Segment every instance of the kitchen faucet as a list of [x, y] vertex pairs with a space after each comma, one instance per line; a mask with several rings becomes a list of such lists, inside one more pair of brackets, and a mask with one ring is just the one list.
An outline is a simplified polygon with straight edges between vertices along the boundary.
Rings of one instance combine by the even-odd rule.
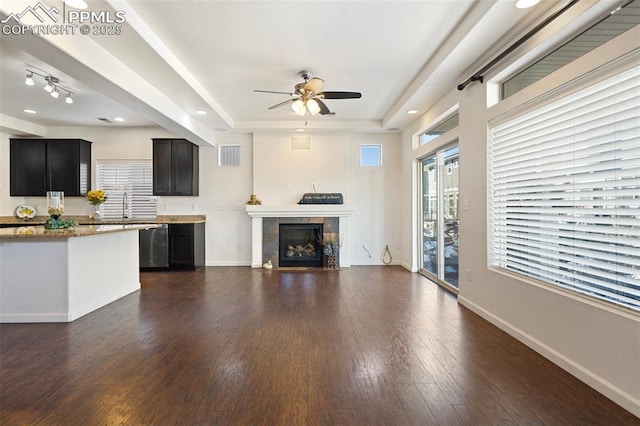
[[122, 213], [122, 219], [127, 219], [128, 217], [127, 209], [128, 205], [128, 197], [126, 192], [123, 193]]

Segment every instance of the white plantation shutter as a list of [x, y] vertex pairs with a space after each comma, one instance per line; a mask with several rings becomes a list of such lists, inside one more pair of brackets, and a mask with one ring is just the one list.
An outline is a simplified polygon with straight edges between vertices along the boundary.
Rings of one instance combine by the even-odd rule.
[[155, 218], [157, 213], [156, 198], [152, 194], [153, 177], [152, 160], [98, 160], [96, 167], [97, 188], [104, 189], [108, 199], [102, 206], [102, 211], [104, 219], [120, 219], [124, 217], [140, 219]]
[[490, 129], [489, 156], [489, 261], [491, 265], [616, 303], [640, 311], [640, 67], [636, 67], [522, 116]]

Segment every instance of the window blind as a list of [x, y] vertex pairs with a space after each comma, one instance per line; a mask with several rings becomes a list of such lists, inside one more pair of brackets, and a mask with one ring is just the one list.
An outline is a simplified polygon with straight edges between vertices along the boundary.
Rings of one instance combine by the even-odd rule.
[[148, 219], [155, 218], [157, 213], [156, 198], [152, 195], [153, 173], [151, 160], [131, 160], [127, 161], [119, 160], [112, 161], [108, 160], [98, 160], [96, 166], [96, 175], [97, 187], [105, 190], [107, 201], [101, 206], [103, 217], [107, 219], [135, 218]]
[[491, 265], [631, 308], [640, 311], [640, 67], [636, 67], [522, 116], [491, 128], [489, 142], [489, 261]]

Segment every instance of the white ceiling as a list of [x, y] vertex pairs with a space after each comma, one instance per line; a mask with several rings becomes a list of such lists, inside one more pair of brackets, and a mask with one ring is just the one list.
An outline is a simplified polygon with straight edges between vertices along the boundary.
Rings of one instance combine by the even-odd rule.
[[[122, 116], [127, 121], [110, 125], [159, 125], [202, 144], [215, 140], [215, 134], [224, 131], [284, 131], [306, 126], [312, 130], [385, 131], [404, 128], [416, 117], [405, 114], [410, 108], [422, 112], [521, 35], [527, 28], [559, 6], [556, 1], [548, 0], [527, 11], [514, 8], [514, 0], [268, 1], [199, 1], [89, 0], [90, 11], [125, 11], [123, 34], [88, 37], [79, 34], [46, 36], [2, 35], [0, 73], [0, 114], [44, 126], [86, 126], [105, 125], [96, 118]], [[288, 99], [288, 95], [256, 93], [254, 89], [290, 92], [301, 80], [297, 72], [306, 68], [325, 80], [324, 90], [362, 92], [362, 99], [326, 100], [335, 116], [298, 117], [287, 107], [268, 111], [267, 107]], [[25, 70], [28, 66], [59, 77], [62, 85], [74, 90], [74, 105], [66, 105], [62, 99], [54, 100], [38, 87], [24, 86]], [[21, 11], [35, 1], [14, 0], [0, 4], [0, 18]], [[62, 0], [43, 0], [43, 4], [63, 10]], [[39, 111], [34, 116], [23, 113], [25, 107]], [[208, 111], [206, 117], [193, 114], [200, 109]]]

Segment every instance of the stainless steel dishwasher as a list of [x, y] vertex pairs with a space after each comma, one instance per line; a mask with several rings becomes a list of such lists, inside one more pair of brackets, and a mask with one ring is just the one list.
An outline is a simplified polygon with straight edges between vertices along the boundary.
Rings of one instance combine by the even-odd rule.
[[164, 224], [159, 227], [142, 230], [139, 231], [139, 257], [140, 269], [169, 269], [169, 250], [168, 225]]

